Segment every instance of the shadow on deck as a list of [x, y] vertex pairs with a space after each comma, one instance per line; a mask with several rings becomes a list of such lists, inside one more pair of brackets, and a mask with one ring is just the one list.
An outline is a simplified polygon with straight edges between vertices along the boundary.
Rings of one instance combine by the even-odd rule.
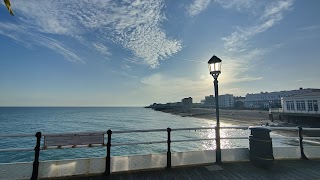
[[81, 180], [79, 179], [88, 180], [86, 179], [95, 180], [105, 179], [116, 180], [126, 180], [124, 179], [133, 180], [145, 179], [156, 180], [162, 180], [166, 179], [171, 180], [198, 180], [221, 179], [257, 179], [261, 180], [266, 179], [320, 179], [320, 160], [278, 160], [274, 162], [274, 166], [270, 169], [263, 169], [257, 167], [248, 162], [225, 163], [219, 166], [215, 165], [202, 165], [196, 166], [180, 167], [169, 169], [164, 169], [139, 171], [131, 172], [115, 173], [111, 174], [109, 178], [106, 176], [101, 175], [82, 177], [72, 177], [64, 178], [62, 179], [77, 180]]

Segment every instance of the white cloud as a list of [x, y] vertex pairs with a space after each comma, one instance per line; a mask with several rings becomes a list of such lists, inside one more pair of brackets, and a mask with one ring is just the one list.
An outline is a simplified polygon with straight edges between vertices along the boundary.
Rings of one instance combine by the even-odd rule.
[[[88, 1], [80, 1], [76, 0], [62, 1], [51, 0], [45, 1], [30, 0], [28, 1], [19, 1], [15, 2], [15, 6], [16, 12], [22, 16], [20, 19], [24, 26], [33, 31], [41, 33], [61, 35], [83, 40], [88, 41], [87, 44], [93, 44], [96, 50], [104, 55], [109, 55], [107, 45], [102, 43], [96, 44], [96, 42], [105, 42], [114, 43], [119, 45], [130, 51], [145, 64], [153, 68], [159, 65], [159, 61], [168, 57], [175, 53], [179, 52], [182, 48], [180, 41], [173, 38], [167, 37], [166, 32], [161, 28], [161, 23], [165, 20], [165, 16], [163, 12], [164, 5], [163, 1], [139, 1], [141, 0], [130, 1], [126, 0], [122, 1], [100, 0]], [[81, 38], [88, 36], [91, 38]]]
[[203, 11], [207, 8], [211, 1], [212, 0], [194, 0], [193, 4], [191, 4], [187, 7], [187, 11], [188, 15], [193, 16], [197, 15]]
[[293, 0], [281, 0], [283, 1], [278, 1], [274, 2], [267, 6], [264, 13], [262, 17], [267, 19], [271, 18], [282, 19], [282, 16], [283, 12], [289, 10], [293, 4]]
[[224, 8], [228, 9], [232, 8], [236, 8], [238, 10], [248, 9], [256, 6], [261, 3], [262, 2], [260, 2], [256, 0], [194, 0], [192, 4], [188, 5], [186, 9], [189, 16], [195, 16], [207, 9], [211, 2], [218, 4]]
[[320, 25], [312, 25], [310, 26], [304, 27], [297, 29], [300, 31], [312, 31], [320, 29]]
[[250, 39], [256, 35], [265, 31], [270, 28], [283, 19], [283, 13], [290, 9], [293, 4], [293, 0], [286, 0], [282, 1], [277, 1], [272, 3], [266, 7], [264, 12], [261, 16], [261, 22], [260, 22], [255, 25], [247, 27], [242, 28], [238, 26], [237, 30], [230, 35], [222, 38], [223, 39], [225, 48], [229, 51], [240, 51], [247, 48], [247, 43]]
[[220, 4], [222, 7], [227, 8], [235, 8], [239, 10], [241, 10], [243, 8], [249, 8], [256, 5], [258, 1], [256, 0], [214, 0], [215, 2]]
[[[257, 35], [264, 32], [280, 22], [283, 18], [284, 13], [291, 9], [293, 4], [293, 0], [284, 0], [282, 1], [275, 1], [270, 3], [266, 5], [262, 14], [258, 15], [257, 22], [250, 26], [246, 27], [237, 27], [237, 30], [230, 35], [222, 38], [224, 42], [224, 52], [226, 61], [224, 61], [224, 66], [225, 68], [221, 77], [221, 81], [228, 83], [236, 82], [253, 81], [260, 80], [264, 77], [256, 76], [252, 76], [250, 71], [256, 67], [256, 63], [264, 57], [268, 52], [274, 48], [278, 48], [284, 44], [279, 44], [267, 49], [252, 48], [250, 45], [250, 40]], [[268, 70], [269, 69], [262, 69], [261, 72]]]
[[100, 43], [94, 43], [92, 44], [96, 51], [97, 51], [103, 55], [107, 58], [111, 55], [111, 54], [108, 49], [109, 48]]
[[1, 34], [24, 44], [29, 47], [31, 47], [31, 44], [35, 44], [39, 46], [45, 47], [52, 50], [57, 53], [63, 55], [67, 60], [75, 62], [80, 62], [84, 63], [84, 61], [73, 51], [61, 43], [54, 39], [40, 34], [38, 33], [34, 33], [30, 31], [26, 28], [25, 27], [9, 23], [1, 23], [0, 21], [0, 29], [1, 27], [0, 34]]

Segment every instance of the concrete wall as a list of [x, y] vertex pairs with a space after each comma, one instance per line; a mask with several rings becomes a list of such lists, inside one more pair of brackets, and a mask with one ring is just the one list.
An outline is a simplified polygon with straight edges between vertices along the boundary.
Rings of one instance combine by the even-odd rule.
[[[86, 159], [61, 160], [57, 161], [46, 161], [40, 162], [39, 174], [39, 178], [61, 177], [66, 176], [79, 175], [100, 174], [104, 172], [106, 162], [105, 158], [90, 158]], [[145, 169], [165, 168], [167, 164], [167, 157], [165, 152], [161, 154], [154, 154], [130, 156], [116, 156], [111, 158], [111, 172], [116, 172]], [[180, 152], [172, 153], [172, 166], [178, 166], [213, 163], [215, 162], [215, 150], [206, 150], [202, 151]], [[0, 165], [0, 179], [30, 179], [32, 172], [32, 163], [5, 163]], [[234, 149], [222, 149], [222, 162], [249, 161], [249, 149], [245, 148], [238, 148]], [[299, 147], [274, 147], [273, 152], [275, 159], [300, 159], [300, 151]], [[311, 147], [305, 146], [305, 155], [310, 158], [320, 158], [320, 154], [319, 147]]]

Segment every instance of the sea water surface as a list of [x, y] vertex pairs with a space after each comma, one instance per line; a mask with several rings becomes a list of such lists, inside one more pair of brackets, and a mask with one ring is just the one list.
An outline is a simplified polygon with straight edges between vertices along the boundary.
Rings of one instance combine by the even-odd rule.
[[[35, 133], [39, 131], [43, 133], [86, 132], [114, 130], [160, 129], [169, 127], [173, 129], [178, 128], [201, 127], [211, 127], [215, 125], [215, 116], [210, 120], [188, 117], [183, 117], [140, 107], [0, 107], [0, 134], [10, 134]], [[81, 158], [98, 157], [106, 157], [106, 147], [93, 147], [91, 148], [53, 149], [40, 151], [40, 160], [51, 160]], [[132, 145], [128, 146], [117, 146], [111, 148], [111, 156], [117, 156], [158, 153], [164, 153], [167, 149], [166, 143], [161, 144]], [[167, 132], [149, 132], [147, 133], [112, 134], [112, 143], [119, 143], [144, 142], [151, 141], [166, 141], [167, 137]], [[215, 141], [194, 141], [190, 142], [172, 143], [171, 148], [171, 152], [179, 152], [215, 149]], [[0, 138], [0, 149], [13, 148], [34, 148], [36, 141], [36, 137], [20, 138]], [[29, 162], [34, 160], [34, 151], [15, 151], [13, 152], [0, 152], [0, 163], [17, 162]], [[214, 130], [200, 130], [198, 131], [173, 131], [171, 134], [171, 140], [193, 139], [200, 138], [214, 138], [215, 134]], [[221, 140], [221, 148], [227, 148], [248, 147], [248, 140]], [[221, 137], [232, 137], [247, 136], [251, 133], [248, 130], [223, 129], [221, 132]], [[286, 140], [273, 140], [273, 146], [289, 146], [293, 143]], [[221, 126], [230, 126], [230, 124], [221, 123]]]

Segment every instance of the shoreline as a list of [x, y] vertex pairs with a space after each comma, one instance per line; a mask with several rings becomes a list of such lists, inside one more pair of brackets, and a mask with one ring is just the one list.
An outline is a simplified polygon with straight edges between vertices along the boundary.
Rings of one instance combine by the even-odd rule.
[[[219, 109], [220, 123], [225, 123], [230, 124], [236, 126], [265, 126], [267, 122], [269, 126], [274, 126], [298, 127], [295, 125], [277, 121], [272, 122], [268, 119], [269, 111], [253, 110], [243, 110], [223, 109]], [[160, 109], [152, 109], [154, 110], [175, 115], [178, 115], [182, 117], [191, 117], [209, 120], [212, 120], [216, 124], [216, 118], [215, 109], [193, 108], [188, 109], [178, 108], [162, 108]], [[297, 130], [272, 130], [277, 134], [285, 136], [297, 136]]]
[[[224, 109], [220, 109], [219, 112], [220, 122], [234, 125], [243, 126], [261, 125], [265, 125], [266, 123], [271, 124], [272, 122], [268, 119], [269, 117], [269, 112], [267, 111], [255, 110], [242, 110]], [[160, 111], [165, 113], [169, 113], [174, 115], [178, 115], [182, 117], [191, 117], [212, 120], [216, 121], [216, 116], [215, 109], [193, 108], [188, 109], [180, 108], [153, 108], [153, 110]]]

